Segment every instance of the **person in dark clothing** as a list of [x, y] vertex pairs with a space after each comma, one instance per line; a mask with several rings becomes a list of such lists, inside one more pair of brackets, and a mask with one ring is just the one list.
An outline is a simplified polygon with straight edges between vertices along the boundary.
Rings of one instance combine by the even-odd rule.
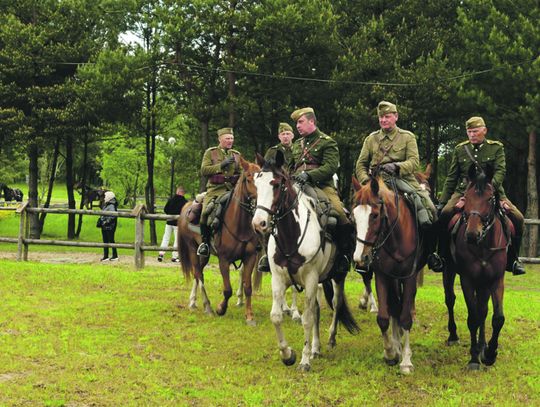
[[[101, 227], [103, 243], [115, 243], [114, 237], [117, 224], [117, 217], [108, 215], [103, 215], [98, 218], [97, 227]], [[104, 197], [103, 206], [102, 210], [104, 211], [117, 212], [118, 204], [115, 195], [112, 191], [106, 191]], [[117, 249], [112, 247], [112, 257], [109, 258], [109, 248], [105, 246], [103, 258], [101, 260], [102, 262], [109, 261], [118, 261]]]
[[[184, 198], [185, 191], [182, 186], [178, 186], [174, 197], [169, 198], [164, 208], [165, 214], [174, 215], [179, 215], [183, 207], [187, 201], [185, 197]], [[171, 233], [173, 236], [173, 247], [177, 248], [176, 242], [177, 228], [177, 220], [168, 220], [166, 223], [165, 229], [160, 247], [167, 247], [171, 236]], [[172, 252], [172, 262], [179, 262], [179, 254], [177, 250]], [[157, 261], [162, 262], [165, 254], [166, 253], [160, 250]]]

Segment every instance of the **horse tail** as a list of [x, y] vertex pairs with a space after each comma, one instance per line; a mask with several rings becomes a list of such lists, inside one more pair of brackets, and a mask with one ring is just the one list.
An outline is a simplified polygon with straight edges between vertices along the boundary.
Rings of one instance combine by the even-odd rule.
[[[336, 313], [337, 319], [347, 330], [350, 333], [354, 335], [359, 333], [360, 329], [351, 312], [347, 302], [344, 289], [343, 292], [343, 297], [341, 302], [339, 303], [338, 308]], [[327, 303], [333, 311], [333, 305], [332, 305], [334, 294], [333, 284], [330, 278], [323, 282], [323, 289]]]
[[263, 273], [257, 270], [256, 271], [253, 277], [253, 286], [254, 290], [259, 291], [260, 291], [262, 283], [262, 281]]
[[188, 244], [180, 232], [180, 226], [178, 229], [177, 235], [178, 249], [182, 271], [187, 282], [191, 281], [192, 271], [194, 267], [192, 263], [190, 253], [190, 249]]

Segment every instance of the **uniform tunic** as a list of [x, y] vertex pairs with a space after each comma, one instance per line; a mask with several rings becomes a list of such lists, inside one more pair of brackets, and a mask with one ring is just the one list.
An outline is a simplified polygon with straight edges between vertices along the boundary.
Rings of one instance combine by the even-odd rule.
[[291, 163], [292, 173], [297, 174], [306, 171], [310, 177], [310, 183], [314, 186], [322, 189], [328, 198], [332, 206], [338, 213], [338, 224], [344, 224], [349, 223], [348, 219], [346, 215], [334, 184], [333, 175], [339, 170], [339, 152], [337, 142], [330, 137], [317, 129], [312, 133], [299, 139], [292, 145], [292, 156], [293, 162]]
[[421, 188], [414, 175], [418, 168], [419, 162], [419, 156], [416, 137], [412, 132], [401, 129], [397, 126], [389, 132], [385, 132], [381, 129], [370, 134], [365, 140], [356, 164], [356, 169], [355, 174], [360, 183], [366, 182], [369, 178], [369, 172], [371, 168], [388, 163], [395, 163], [399, 168], [399, 172], [398, 177], [409, 184], [421, 197], [425, 207], [429, 210], [435, 219], [436, 211], [427, 191]]
[[[230, 182], [230, 177], [241, 174], [241, 167], [239, 166], [238, 159], [241, 155], [237, 150], [231, 149], [223, 149], [217, 146], [206, 150], [203, 156], [201, 167], [200, 174], [209, 178], [206, 185], [207, 192], [204, 197], [201, 218], [201, 223], [206, 223], [206, 210], [208, 203], [234, 188], [234, 184]], [[235, 156], [236, 160], [224, 169], [221, 168], [221, 162], [231, 156]], [[227, 182], [217, 183], [212, 181], [212, 176], [218, 174], [226, 177]]]
[[473, 158], [485, 169], [488, 164], [493, 167], [494, 173], [492, 183], [498, 194], [500, 199], [504, 200], [508, 203], [510, 208], [508, 212], [516, 228], [516, 234], [520, 235], [523, 227], [524, 218], [522, 214], [507, 198], [503, 186], [506, 170], [504, 147], [501, 142], [492, 140], [485, 139], [481, 144], [475, 146], [468, 140], [457, 145], [453, 153], [452, 159], [443, 190], [441, 195], [440, 202], [445, 205], [441, 214], [445, 220], [449, 220], [454, 211], [454, 207], [464, 193], [468, 184], [467, 176], [469, 168], [473, 163], [465, 149], [468, 148]]

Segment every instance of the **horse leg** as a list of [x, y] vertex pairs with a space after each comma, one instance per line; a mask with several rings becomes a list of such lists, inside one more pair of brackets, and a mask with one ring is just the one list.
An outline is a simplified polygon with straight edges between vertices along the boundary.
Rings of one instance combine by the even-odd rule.
[[364, 285], [364, 290], [363, 294], [360, 299], [359, 308], [364, 309], [368, 309], [372, 313], [377, 313], [378, 309], [372, 290], [371, 286], [372, 274], [370, 273], [362, 273], [362, 277]]
[[389, 330], [390, 322], [390, 317], [388, 303], [388, 294], [386, 285], [383, 277], [379, 277], [376, 273], [376, 290], [379, 301], [379, 307], [377, 317], [377, 323], [381, 331], [383, 342], [383, 346], [384, 352], [383, 357], [387, 365], [393, 366], [398, 363], [399, 359], [395, 352], [395, 347], [393, 343], [393, 339], [390, 334]]
[[477, 335], [480, 324], [479, 322], [478, 301], [475, 290], [467, 279], [462, 276], [461, 279], [461, 285], [468, 311], [467, 323], [470, 334], [470, 354], [471, 358], [468, 364], [468, 370], [479, 370], [480, 366], [479, 352]]
[[320, 303], [318, 297], [315, 304], [314, 322], [312, 330], [312, 338], [311, 355], [311, 359], [321, 358], [322, 354], [321, 355], [320, 335]]
[[310, 340], [316, 318], [315, 318], [317, 303], [318, 277], [317, 273], [312, 273], [313, 275], [306, 276], [305, 289], [305, 304], [304, 313], [302, 317], [302, 322], [304, 330], [304, 345], [302, 353], [302, 358], [298, 369], [306, 372], [311, 369], [310, 361], [312, 352]]
[[411, 277], [403, 282], [403, 298], [402, 307], [399, 324], [400, 328], [400, 340], [399, 345], [402, 346], [401, 337], [403, 332], [404, 342], [402, 350], [402, 361], [400, 365], [400, 371], [405, 374], [409, 374], [413, 370], [412, 357], [412, 351], [410, 345], [410, 333], [413, 323], [413, 313], [417, 288], [417, 281], [415, 277]]
[[342, 305], [344, 300], [344, 278], [340, 282], [336, 282], [332, 279], [332, 285], [334, 293], [332, 300], [332, 304], [333, 312], [332, 320], [329, 331], [330, 331], [329, 340], [329, 347], [332, 348], [336, 346], [336, 338], [338, 326], [338, 311]]
[[413, 370], [412, 357], [412, 351], [410, 345], [410, 330], [404, 330], [403, 334], [403, 338], [404, 342], [403, 345], [402, 362], [400, 364], [400, 369], [401, 373], [405, 374], [409, 374]]
[[491, 295], [493, 307], [492, 326], [492, 336], [482, 356], [482, 361], [485, 365], [490, 366], [494, 364], [497, 357], [498, 339], [504, 324], [505, 320], [503, 309], [504, 283], [504, 277], [501, 277], [494, 285]]
[[243, 305], [244, 304], [244, 300], [243, 279], [243, 273], [244, 267], [242, 264], [242, 268], [239, 272], [239, 283], [238, 288], [236, 292], [237, 300], [236, 306], [239, 307]]
[[197, 308], [197, 303], [196, 305], [197, 297], [197, 290], [199, 283], [198, 279], [194, 279], [193, 282], [192, 289], [190, 294], [189, 305], [189, 309], [191, 309], [193, 310]]
[[287, 287], [281, 276], [276, 273], [272, 276], [271, 284], [272, 286], [272, 294], [273, 298], [272, 307], [270, 314], [270, 318], [274, 326], [276, 332], [280, 354], [282, 361], [285, 365], [290, 366], [296, 362], [296, 354], [293, 349], [289, 347], [288, 343], [285, 338], [282, 327], [283, 317], [283, 308], [285, 291]]
[[454, 317], [454, 308], [456, 296], [454, 290], [454, 284], [456, 275], [455, 271], [449, 263], [443, 272], [443, 282], [445, 297], [445, 303], [447, 308], [448, 316], [448, 323], [447, 327], [449, 334], [447, 341], [447, 345], [454, 345], [458, 343], [459, 339], [457, 333], [457, 329]]
[[298, 309], [297, 302], [298, 293], [297, 289], [293, 287], [292, 290], [292, 300], [290, 309], [291, 313], [292, 320], [297, 323], [301, 323], [302, 321], [302, 317]]
[[252, 273], [255, 267], [257, 259], [257, 254], [255, 251], [253, 254], [244, 260], [244, 265], [242, 270], [243, 280], [243, 287], [246, 300], [245, 314], [246, 322], [249, 325], [253, 326], [256, 324], [254, 318], [252, 307]]
[[228, 306], [228, 302], [232, 294], [232, 289], [230, 281], [230, 269], [229, 271], [230, 266], [229, 261], [225, 259], [219, 258], [219, 266], [223, 281], [223, 299], [221, 303], [217, 306], [216, 312], [220, 317], [226, 314]]
[[[210, 315], [214, 314], [213, 310], [211, 306], [209, 298], [205, 287], [203, 269], [203, 265], [199, 263], [198, 258], [195, 263], [191, 263], [196, 265], [195, 274], [195, 279], [200, 286], [204, 309], [206, 314]], [[199, 257], [196, 254], [195, 257]]]

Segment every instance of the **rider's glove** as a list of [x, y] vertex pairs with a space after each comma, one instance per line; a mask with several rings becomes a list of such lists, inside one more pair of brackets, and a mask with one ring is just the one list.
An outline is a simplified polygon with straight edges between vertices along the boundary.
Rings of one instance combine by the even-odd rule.
[[382, 170], [389, 174], [393, 175], [397, 175], [399, 172], [399, 167], [397, 164], [393, 163], [389, 163], [382, 165]]
[[295, 181], [303, 185], [304, 184], [310, 180], [310, 177], [308, 173], [304, 172], [302, 172], [294, 177]]
[[234, 156], [230, 156], [223, 160], [220, 165], [221, 169], [223, 169], [227, 168], [230, 164], [234, 162], [235, 160]]

